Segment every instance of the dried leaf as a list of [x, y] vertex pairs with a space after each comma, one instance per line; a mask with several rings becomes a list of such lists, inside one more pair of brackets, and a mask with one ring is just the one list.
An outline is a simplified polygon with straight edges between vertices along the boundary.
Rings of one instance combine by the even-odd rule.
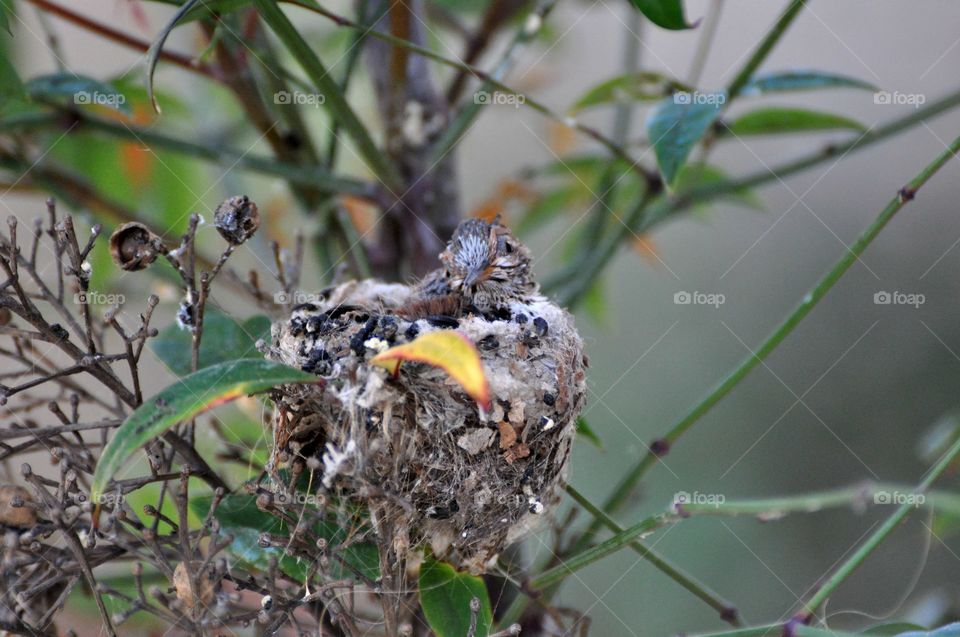
[[513, 426], [505, 421], [500, 421], [498, 425], [500, 437], [500, 449], [510, 449], [516, 443], [517, 437], [517, 433]]
[[402, 361], [409, 361], [425, 363], [442, 369], [463, 388], [465, 392], [487, 410], [490, 405], [490, 389], [477, 348], [463, 334], [450, 330], [427, 332], [409, 343], [390, 348], [371, 359], [371, 363], [384, 367], [396, 376]]

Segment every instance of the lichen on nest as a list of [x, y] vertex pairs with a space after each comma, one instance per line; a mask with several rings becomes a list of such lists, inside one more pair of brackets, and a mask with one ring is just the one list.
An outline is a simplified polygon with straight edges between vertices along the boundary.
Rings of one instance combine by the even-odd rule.
[[[576, 419], [582, 408], [585, 394], [584, 355], [571, 315], [539, 294], [534, 283], [518, 295], [497, 295], [481, 309], [471, 305], [467, 289], [462, 311], [440, 315], [408, 311], [422, 305], [423, 290], [443, 288], [443, 279], [452, 277], [448, 268], [428, 277], [417, 287], [371, 280], [353, 281], [327, 290], [274, 324], [269, 357], [323, 377], [324, 384], [283, 388], [275, 423], [271, 471], [276, 477], [282, 467], [317, 467], [330, 500], [352, 510], [366, 510], [372, 531], [399, 556], [428, 544], [435, 554], [475, 573], [485, 572], [502, 549], [534, 527], [558, 501], [567, 470]], [[405, 363], [395, 377], [369, 360], [380, 352], [434, 330], [457, 330], [476, 346], [491, 390], [491, 405], [485, 410], [441, 369], [420, 363]], [[488, 223], [491, 234], [506, 230]]]

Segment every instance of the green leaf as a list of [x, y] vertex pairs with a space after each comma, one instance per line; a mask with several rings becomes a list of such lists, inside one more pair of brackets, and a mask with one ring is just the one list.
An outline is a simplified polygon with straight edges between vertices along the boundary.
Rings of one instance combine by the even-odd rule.
[[262, 359], [243, 359], [215, 365], [188, 375], [166, 388], [134, 410], [117, 430], [104, 449], [96, 468], [91, 487], [93, 502], [99, 502], [108, 483], [131, 454], [152, 439], [161, 435], [178, 423], [188, 420], [223, 403], [289, 383], [315, 383], [320, 380], [315, 376], [278, 363]]
[[866, 127], [853, 119], [828, 113], [798, 108], [788, 108], [772, 107], [758, 109], [744, 114], [726, 125], [724, 132], [735, 136], [764, 135], [842, 129], [865, 131]]
[[7, 54], [0, 53], [0, 101], [5, 106], [6, 102], [23, 98], [25, 95], [23, 84], [19, 75]]
[[921, 436], [917, 446], [917, 454], [919, 458], [927, 462], [933, 462], [941, 456], [957, 439], [960, 434], [960, 410], [951, 410], [940, 417]]
[[665, 29], [676, 30], [688, 29], [695, 25], [688, 24], [685, 17], [682, 0], [629, 0], [638, 9], [653, 23]]
[[570, 111], [578, 111], [592, 106], [634, 101], [652, 101], [659, 100], [677, 91], [686, 91], [691, 89], [677, 81], [655, 72], [642, 71], [614, 77], [593, 87], [577, 100]]
[[[708, 164], [697, 164], [695, 165], [685, 165], [681, 170], [674, 184], [674, 189], [677, 194], [681, 194], [699, 187], [728, 184], [732, 182], [728, 175], [718, 167]], [[752, 190], [743, 189], [741, 190], [733, 190], [717, 199], [729, 201], [745, 207], [763, 212], [765, 208], [762, 201]], [[701, 204], [706, 208], [707, 204]]]
[[167, 24], [161, 31], [159, 35], [151, 44], [146, 53], [146, 57], [147, 75], [146, 84], [148, 96], [152, 106], [157, 113], [162, 112], [154, 94], [154, 74], [164, 45], [171, 32], [177, 25], [191, 10], [197, 4], [199, 0], [187, 0], [178, 10]]
[[864, 634], [871, 635], [882, 635], [891, 636], [900, 635], [905, 632], [912, 631], [922, 631], [927, 630], [923, 627], [915, 624], [900, 622], [894, 623], [887, 623], [870, 627], [864, 631]]
[[69, 104], [78, 106], [93, 105], [105, 106], [129, 114], [130, 108], [125, 95], [109, 84], [86, 76], [78, 75], [68, 72], [38, 76], [28, 81], [25, 86], [26, 92], [31, 98], [41, 100], [67, 100]]
[[677, 93], [672, 97], [659, 102], [649, 114], [646, 125], [647, 134], [653, 146], [660, 171], [668, 185], [672, 186], [695, 145], [712, 125], [719, 115], [721, 107], [725, 100], [725, 93]]
[[602, 441], [596, 433], [582, 416], [581, 416], [576, 419], [575, 424], [577, 435], [586, 439], [599, 449], [603, 449]]
[[[249, 566], [264, 570], [268, 568], [271, 557], [276, 558], [279, 566], [286, 574], [302, 582], [307, 574], [309, 564], [304, 560], [287, 554], [279, 547], [262, 547], [259, 542], [260, 535], [264, 533], [281, 536], [289, 536], [289, 528], [284, 521], [257, 508], [255, 496], [243, 494], [229, 494], [222, 499], [213, 515], [219, 521], [222, 532], [233, 536], [234, 540], [226, 550]], [[350, 535], [349, 531], [328, 520], [318, 523], [314, 528], [315, 532], [326, 540], [331, 551], [338, 552], [347, 563], [368, 579], [375, 581], [380, 578], [378, 550], [372, 542], [358, 542], [344, 546]], [[209, 511], [213, 496], [201, 496], [190, 500], [190, 507], [199, 517], [205, 517]], [[355, 572], [343, 565], [337, 560], [331, 559], [331, 577], [338, 579], [355, 578]]]
[[813, 70], [792, 70], [764, 73], [753, 77], [743, 88], [741, 95], [752, 95], [802, 90], [811, 90], [831, 88], [849, 88], [873, 91], [878, 90], [875, 86], [859, 79], [839, 74]]
[[960, 636], [960, 623], [951, 623], [935, 630], [927, 631], [922, 629], [918, 631], [910, 631], [899, 633], [896, 637], [956, 637]]
[[419, 581], [421, 605], [430, 627], [438, 637], [465, 637], [469, 632], [471, 621], [471, 612], [470, 607], [472, 599], [478, 599], [480, 603], [475, 634], [479, 636], [488, 635], [493, 621], [492, 610], [486, 586], [482, 578], [457, 571], [449, 564], [427, 557], [421, 566]]
[[[198, 365], [198, 369], [231, 360], [246, 358], [262, 358], [254, 345], [258, 339], [269, 339], [270, 331], [270, 320], [264, 316], [252, 317], [241, 324], [222, 312], [211, 308], [205, 311], [203, 321], [203, 337], [201, 341]], [[191, 350], [192, 336], [190, 331], [182, 329], [173, 324], [161, 331], [158, 336], [148, 341], [150, 348], [169, 369], [179, 376], [183, 376], [191, 372]]]
[[13, 35], [10, 25], [8, 13], [11, 13], [11, 8], [7, 5], [13, 0], [0, 0], [0, 27], [10, 35]]

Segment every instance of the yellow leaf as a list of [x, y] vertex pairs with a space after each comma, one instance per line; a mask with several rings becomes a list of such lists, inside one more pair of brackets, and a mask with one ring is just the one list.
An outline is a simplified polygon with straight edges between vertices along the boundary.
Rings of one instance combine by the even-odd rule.
[[447, 374], [461, 385], [465, 392], [487, 410], [490, 405], [490, 390], [479, 355], [474, 345], [461, 333], [450, 330], [428, 332], [421, 335], [409, 343], [390, 348], [371, 359], [371, 363], [384, 367], [395, 375], [402, 361], [412, 361], [425, 363], [443, 369]]

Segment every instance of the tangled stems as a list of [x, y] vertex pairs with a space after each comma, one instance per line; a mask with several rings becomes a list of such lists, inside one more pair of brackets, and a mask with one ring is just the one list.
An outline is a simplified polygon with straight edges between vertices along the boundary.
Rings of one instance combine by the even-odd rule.
[[[627, 500], [635, 487], [660, 456], [666, 453], [676, 441], [716, 404], [728, 394], [789, 335], [860, 257], [882, 230], [905, 205], [914, 198], [916, 192], [960, 150], [960, 137], [958, 137], [914, 178], [901, 188], [880, 213], [871, 225], [864, 231], [828, 273], [819, 281], [794, 310], [755, 351], [737, 367], [705, 398], [673, 426], [665, 436], [653, 444], [630, 473], [622, 480], [613, 493], [604, 504], [603, 511], [609, 513], [619, 510]], [[574, 554], [582, 554], [602, 525], [602, 519], [596, 516], [574, 547]]]

